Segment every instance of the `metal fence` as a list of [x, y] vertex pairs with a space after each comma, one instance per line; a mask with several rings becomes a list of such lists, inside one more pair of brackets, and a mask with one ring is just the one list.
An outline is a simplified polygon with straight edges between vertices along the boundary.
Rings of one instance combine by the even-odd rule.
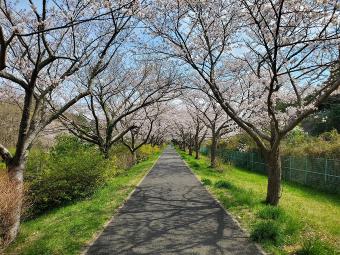
[[[319, 158], [311, 157], [305, 157], [281, 156], [282, 172], [282, 178], [285, 180], [297, 183], [340, 194], [340, 160], [336, 159]], [[265, 160], [259, 152], [244, 152], [221, 149], [218, 152], [218, 156], [225, 162], [232, 162], [235, 166], [257, 172], [265, 174], [267, 173]], [[201, 152], [206, 155], [209, 154], [208, 148], [202, 148]]]

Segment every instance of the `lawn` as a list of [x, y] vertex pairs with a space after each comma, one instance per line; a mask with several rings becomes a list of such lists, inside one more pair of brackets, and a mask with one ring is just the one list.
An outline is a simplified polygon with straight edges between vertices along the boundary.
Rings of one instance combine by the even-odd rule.
[[79, 254], [82, 249], [102, 230], [104, 225], [124, 202], [128, 195], [157, 160], [159, 153], [146, 160], [137, 164], [122, 174], [114, 178], [106, 185], [98, 190], [93, 196], [86, 200], [80, 201], [73, 204], [56, 209], [33, 220], [22, 223], [20, 235], [15, 242], [6, 250], [5, 254], [19, 254], [32, 255], [47, 254], [51, 255], [56, 254]]
[[201, 181], [206, 184], [207, 188], [236, 219], [241, 223], [242, 227], [248, 231], [253, 239], [261, 243], [265, 250], [274, 254], [316, 254], [320, 255], [325, 254], [340, 254], [340, 197], [337, 195], [333, 195], [313, 190], [313, 189], [290, 183], [283, 183], [283, 190], [279, 208], [274, 208], [263, 203], [266, 193], [267, 178], [263, 175], [234, 167], [227, 164], [222, 164], [216, 169], [209, 168], [209, 161], [207, 157], [202, 156], [198, 161], [184, 152], [178, 151]]

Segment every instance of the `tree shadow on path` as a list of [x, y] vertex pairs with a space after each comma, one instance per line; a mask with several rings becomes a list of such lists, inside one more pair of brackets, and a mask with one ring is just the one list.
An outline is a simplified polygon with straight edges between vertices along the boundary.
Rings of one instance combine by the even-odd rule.
[[200, 254], [204, 255], [227, 254], [237, 254], [250, 255], [262, 254], [255, 244], [251, 242], [240, 228], [210, 195], [185, 165], [177, 153], [172, 149], [167, 149], [154, 167], [124, 206], [114, 218], [95, 242], [88, 250], [86, 254], [118, 254], [122, 255], [149, 254]]

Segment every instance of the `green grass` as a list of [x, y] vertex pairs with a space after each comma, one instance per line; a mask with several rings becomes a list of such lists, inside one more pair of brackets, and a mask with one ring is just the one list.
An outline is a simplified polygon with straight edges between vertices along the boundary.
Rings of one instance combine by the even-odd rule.
[[321, 241], [317, 239], [311, 239], [313, 240], [308, 240], [303, 244], [302, 248], [298, 251], [296, 255], [325, 255], [334, 254], [334, 252], [333, 248]]
[[[214, 184], [206, 187], [234, 217], [241, 223], [242, 227], [254, 235], [255, 233], [266, 251], [275, 254], [292, 254], [295, 252], [309, 249], [323, 249], [321, 247], [327, 247], [327, 254], [340, 254], [335, 251], [340, 251], [340, 197], [318, 191], [292, 183], [283, 182], [283, 192], [278, 209], [263, 204], [266, 194], [267, 180], [266, 176], [239, 168], [231, 167], [227, 170], [222, 172], [209, 167], [209, 159], [203, 156], [198, 161], [184, 152], [179, 151], [181, 155], [191, 168], [196, 175], [201, 179], [209, 179]], [[270, 227], [274, 225], [272, 233], [268, 236], [261, 235]], [[321, 241], [320, 242], [313, 246], [315, 238]]]
[[206, 186], [209, 185], [213, 184], [212, 183], [211, 180], [207, 178], [202, 178], [204, 179], [201, 179], [202, 184]]
[[274, 221], [261, 221], [257, 223], [256, 223], [253, 228], [250, 237], [255, 241], [265, 243], [271, 243], [275, 245], [280, 245], [283, 241], [283, 231], [280, 224]]
[[6, 250], [5, 254], [19, 254], [32, 255], [47, 254], [51, 255], [56, 254], [78, 254], [84, 247], [94, 236], [98, 231], [102, 230], [103, 226], [112, 216], [123, 203], [129, 194], [135, 187], [141, 179], [152, 166], [158, 157], [159, 153], [140, 163], [113, 179], [106, 185], [95, 193], [91, 198], [63, 207], [54, 210], [38, 218], [22, 223], [20, 234], [16, 241]]

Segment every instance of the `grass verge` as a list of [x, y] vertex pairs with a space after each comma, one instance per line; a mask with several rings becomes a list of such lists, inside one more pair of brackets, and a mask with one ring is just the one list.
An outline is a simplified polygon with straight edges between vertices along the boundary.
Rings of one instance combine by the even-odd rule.
[[11, 254], [38, 255], [47, 254], [51, 255], [58, 254], [78, 254], [91, 239], [102, 229], [104, 225], [124, 202], [128, 195], [136, 186], [141, 179], [157, 160], [159, 152], [146, 160], [137, 164], [122, 174], [109, 181], [108, 184], [98, 190], [89, 199], [56, 209], [33, 220], [22, 223], [20, 234], [17, 239], [5, 252], [5, 254]]
[[283, 192], [279, 207], [272, 207], [264, 204], [263, 201], [266, 193], [267, 177], [260, 174], [227, 165], [223, 165], [216, 169], [210, 168], [208, 158], [203, 156], [198, 161], [182, 151], [178, 151], [193, 171], [206, 185], [208, 189], [234, 217], [241, 223], [242, 227], [250, 233], [252, 239], [262, 244], [265, 250], [272, 254], [302, 254], [306, 255], [323, 254], [340, 254], [340, 196], [329, 194], [313, 190], [313, 189], [290, 183], [283, 182]]

